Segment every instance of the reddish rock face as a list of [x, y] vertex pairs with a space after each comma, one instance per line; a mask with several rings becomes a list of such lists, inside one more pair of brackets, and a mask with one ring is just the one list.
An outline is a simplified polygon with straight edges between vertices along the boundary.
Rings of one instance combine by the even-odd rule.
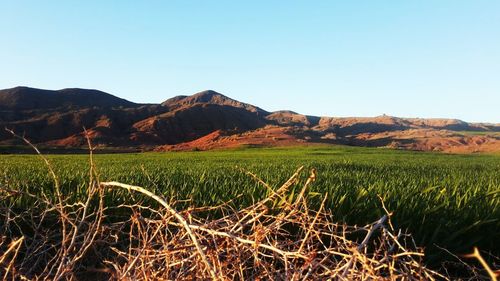
[[[10, 128], [39, 144], [53, 146], [78, 147], [87, 145], [83, 128], [94, 145], [112, 147], [130, 147], [160, 150], [199, 150], [244, 146], [274, 146], [328, 144], [342, 144], [364, 146], [382, 146], [400, 149], [427, 150], [460, 153], [488, 151], [500, 151], [500, 124], [469, 123], [454, 119], [433, 119], [401, 118], [389, 116], [340, 118], [308, 116], [289, 111], [268, 112], [258, 107], [237, 101], [211, 90], [198, 93], [191, 96], [178, 96], [167, 100], [161, 104], [137, 104], [97, 90], [69, 89], [54, 91], [19, 87], [0, 91], [0, 127]], [[6, 131], [0, 130], [0, 145], [13, 143], [13, 138]]]

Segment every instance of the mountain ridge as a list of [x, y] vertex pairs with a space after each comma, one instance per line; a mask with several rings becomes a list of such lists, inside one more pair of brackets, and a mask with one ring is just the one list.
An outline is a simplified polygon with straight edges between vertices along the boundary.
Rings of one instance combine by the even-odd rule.
[[184, 95], [171, 98], [161, 103], [161, 105], [166, 106], [172, 109], [176, 109], [185, 106], [191, 106], [197, 104], [209, 104], [226, 105], [245, 109], [246, 110], [259, 113], [259, 114], [266, 115], [270, 113], [260, 108], [247, 103], [245, 103], [235, 100], [215, 91], [211, 90], [206, 90], [194, 94], [190, 96], [186, 96]]
[[[271, 112], [250, 104], [238, 101], [215, 91], [208, 90], [189, 95], [171, 97], [160, 104], [138, 104], [98, 90], [71, 88], [54, 91], [25, 87], [17, 87], [0, 91], [0, 126], [13, 129], [40, 145], [63, 147], [77, 147], [85, 145], [86, 141], [82, 128], [86, 128], [91, 141], [98, 147], [132, 147], [147, 150], [175, 150], [208, 149], [247, 146], [270, 146], [336, 144], [383, 147], [402, 149], [467, 153], [487, 151], [500, 151], [500, 124], [470, 123], [457, 119], [435, 118], [405, 118], [383, 115], [372, 117], [335, 117], [306, 115], [286, 110]], [[14, 143], [12, 137], [2, 129], [0, 133], [0, 146]]]
[[22, 86], [0, 90], [0, 109], [9, 110], [25, 110], [48, 109], [54, 109], [62, 107], [88, 107], [92, 106], [107, 107], [118, 106], [131, 107], [139, 106], [137, 104], [129, 101], [95, 89], [68, 88], [57, 90], [50, 90], [40, 89]]

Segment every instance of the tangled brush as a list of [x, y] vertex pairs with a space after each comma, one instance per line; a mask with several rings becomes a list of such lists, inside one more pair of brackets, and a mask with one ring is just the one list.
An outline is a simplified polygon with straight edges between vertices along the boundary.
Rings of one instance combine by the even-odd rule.
[[[315, 179], [314, 171], [297, 194], [289, 193], [291, 187], [297, 183], [302, 169], [301, 167], [276, 191], [252, 174], [269, 192], [269, 197], [241, 210], [230, 208], [228, 204], [212, 208], [189, 208], [183, 211], [177, 211], [162, 198], [141, 187], [115, 182], [98, 182], [94, 176], [86, 200], [70, 204], [61, 193], [60, 201], [52, 202], [45, 196], [37, 198], [35, 210], [44, 210], [38, 214], [29, 212], [13, 214], [14, 210], [2, 210], [4, 234], [17, 232], [23, 234], [7, 243], [9, 235], [4, 235], [0, 241], [2, 273], [5, 279], [22, 277], [26, 279], [85, 279], [86, 274], [106, 279], [146, 279], [191, 280], [195, 279], [238, 280], [271, 279], [275, 280], [360, 279], [434, 279], [442, 276], [422, 265], [423, 252], [415, 248], [410, 237], [394, 230], [390, 224], [390, 212], [374, 223], [361, 227], [357, 227], [334, 223], [331, 216], [324, 208], [325, 199], [318, 210], [308, 209], [307, 198], [308, 187]], [[136, 204], [118, 206], [130, 211], [127, 219], [108, 221], [104, 218], [112, 216], [102, 203], [109, 190], [118, 188], [140, 193], [160, 203], [157, 208]], [[3, 199], [34, 195], [3, 189]], [[197, 213], [218, 211], [223, 215], [214, 219], [202, 219]]]
[[[234, 210], [220, 206], [225, 215], [220, 218], [211, 220], [203, 220], [196, 217], [196, 210], [192, 209], [181, 212], [176, 211], [160, 198], [140, 187], [114, 182], [100, 183], [106, 187], [122, 188], [142, 193], [158, 201], [164, 208], [157, 219], [150, 219], [139, 216], [130, 221], [131, 231], [142, 238], [132, 243], [137, 246], [128, 248], [127, 251], [117, 251], [118, 256], [126, 262], [120, 265], [112, 263], [116, 277], [133, 279], [140, 276], [150, 279], [196, 279], [241, 280], [269, 279], [276, 280], [311, 280], [334, 279], [346, 280], [383, 279], [433, 279], [443, 276], [423, 266], [421, 260], [423, 253], [415, 249], [408, 236], [394, 230], [391, 226], [389, 213], [373, 223], [363, 227], [355, 227], [334, 223], [330, 214], [324, 210], [324, 199], [319, 210], [315, 211], [308, 208], [306, 197], [309, 184], [314, 181], [315, 176], [313, 171], [297, 196], [287, 196], [290, 188], [299, 178], [301, 167], [276, 191], [252, 174], [265, 187], [270, 191], [270, 196], [242, 210]], [[348, 237], [365, 237], [358, 242]]]

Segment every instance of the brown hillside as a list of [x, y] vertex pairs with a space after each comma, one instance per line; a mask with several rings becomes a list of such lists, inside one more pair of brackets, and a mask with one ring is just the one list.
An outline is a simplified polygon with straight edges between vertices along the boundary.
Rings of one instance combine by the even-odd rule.
[[[92, 142], [97, 146], [110, 147], [120, 147], [163, 150], [177, 150], [208, 149], [247, 146], [277, 146], [315, 144], [339, 144], [359, 146], [390, 147], [389, 148], [462, 153], [500, 151], [500, 124], [470, 123], [455, 119], [437, 119], [403, 118], [384, 115], [375, 117], [320, 117], [304, 115], [290, 111], [268, 112], [258, 107], [235, 100], [211, 90], [205, 91], [189, 96], [178, 96], [167, 100], [161, 104], [139, 105], [97, 90], [69, 89], [55, 91], [19, 87], [0, 91], [0, 127], [11, 128], [38, 144], [65, 147], [77, 147], [87, 145], [82, 129], [86, 128]], [[12, 144], [12, 135], [0, 129], [0, 144]]]
[[279, 125], [292, 126], [315, 126], [319, 124], [320, 118], [318, 117], [299, 114], [292, 111], [276, 111], [266, 116], [266, 119], [274, 122]]
[[158, 146], [155, 150], [158, 151], [181, 151], [202, 150], [206, 150], [227, 148], [250, 147], [263, 147], [284, 146], [303, 145], [307, 143], [307, 141], [298, 137], [295, 133], [293, 128], [268, 125], [268, 126], [251, 131], [240, 133], [230, 132], [218, 130], [193, 141], [178, 144]]
[[38, 89], [26, 87], [16, 87], [10, 89], [0, 90], [0, 110], [34, 110], [70, 107], [82, 108], [87, 107], [135, 107], [139, 105], [132, 102], [122, 99], [101, 91], [96, 90], [80, 89], [74, 88], [55, 91]]
[[[100, 131], [108, 137], [105, 138], [92, 140], [97, 144], [109, 145], [113, 146], [115, 142], [108, 142], [104, 140], [117, 138], [126, 140], [119, 142], [125, 146], [136, 145], [128, 142], [128, 135], [132, 129], [132, 125], [137, 122], [146, 118], [165, 112], [163, 107], [155, 105], [148, 105], [134, 108], [96, 108], [98, 107], [64, 110], [53, 110], [33, 115], [32, 112], [18, 114], [18, 120], [7, 122], [0, 121], [0, 127], [13, 129], [20, 134], [24, 135], [32, 141], [36, 143], [46, 143], [51, 145], [64, 146], [75, 146], [75, 141], [68, 142], [67, 138], [80, 139], [77, 143], [85, 143], [82, 133], [84, 128], [91, 130], [95, 129]], [[4, 130], [0, 130], [0, 144], [13, 137]]]
[[256, 111], [248, 111], [242, 108], [225, 105], [195, 103], [191, 106], [185, 106], [170, 112], [143, 120], [133, 125], [135, 130], [137, 139], [153, 140], [157, 143], [170, 144], [175, 144], [194, 140], [217, 130], [232, 131], [245, 131], [252, 130], [266, 125], [264, 120]]
[[260, 115], [266, 115], [269, 113], [264, 110], [255, 106], [237, 101], [230, 98], [212, 90], [207, 90], [195, 94], [191, 96], [177, 96], [173, 98], [169, 99], [162, 103], [162, 105], [167, 107], [172, 110], [193, 106], [197, 104], [207, 104], [234, 107], [244, 109], [248, 111], [257, 113]]

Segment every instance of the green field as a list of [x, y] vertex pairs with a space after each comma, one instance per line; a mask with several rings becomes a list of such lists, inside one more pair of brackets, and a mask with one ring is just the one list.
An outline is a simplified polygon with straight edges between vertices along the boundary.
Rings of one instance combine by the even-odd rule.
[[[266, 191], [241, 169], [253, 172], [275, 187], [284, 182], [299, 166], [304, 165], [306, 169], [315, 168], [317, 172], [317, 180], [312, 187], [310, 198], [312, 205], [319, 205], [323, 195], [328, 193], [328, 207], [338, 221], [363, 225], [376, 220], [384, 214], [378, 195], [382, 196], [388, 209], [394, 212], [393, 221], [396, 227], [407, 229], [413, 234], [418, 244], [427, 247], [431, 259], [440, 257], [444, 253], [433, 246], [438, 245], [459, 254], [471, 251], [473, 245], [498, 255], [500, 237], [500, 155], [452, 155], [337, 146], [326, 147], [256, 149], [227, 150], [225, 151], [94, 155], [101, 181], [117, 181], [142, 186], [161, 194], [168, 199], [182, 200], [189, 199], [197, 206], [215, 205], [236, 198], [232, 203], [236, 207], [245, 206], [266, 195]], [[0, 184], [11, 189], [29, 190], [34, 193], [44, 192], [50, 195], [53, 191], [53, 182], [43, 162], [35, 155], [0, 155]], [[89, 155], [48, 155], [61, 183], [64, 192], [77, 196], [84, 193], [88, 179]], [[111, 205], [132, 199], [130, 195], [115, 193], [107, 199]], [[19, 208], [29, 206], [29, 202], [16, 202]], [[308, 175], [307, 171], [303, 173], [304, 180]]]

